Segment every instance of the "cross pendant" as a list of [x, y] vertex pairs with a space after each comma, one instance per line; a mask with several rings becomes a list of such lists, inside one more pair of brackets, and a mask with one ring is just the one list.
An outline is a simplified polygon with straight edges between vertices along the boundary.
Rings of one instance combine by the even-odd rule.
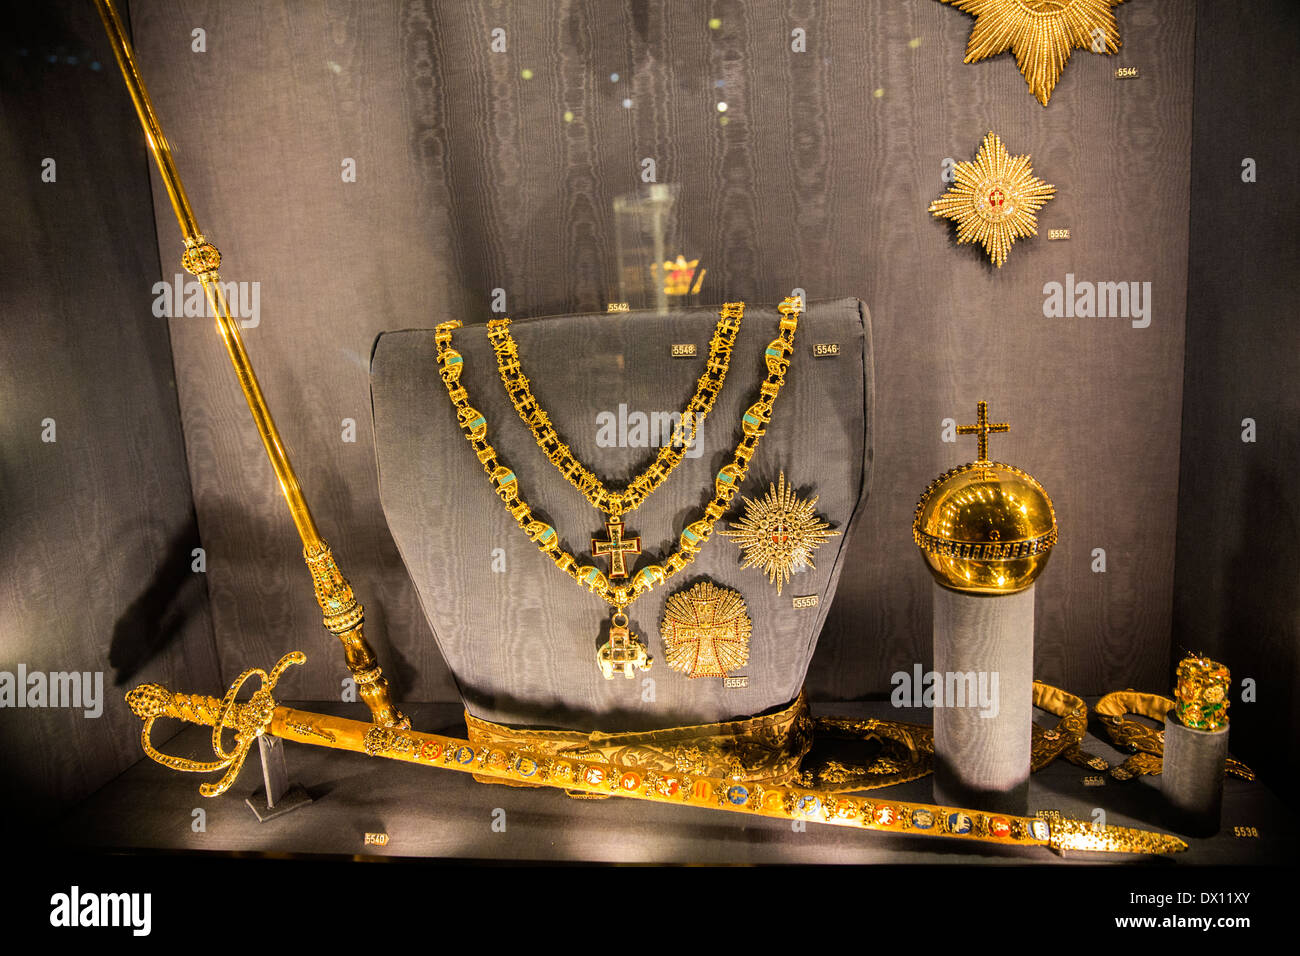
[[641, 541], [639, 535], [628, 539], [623, 538], [625, 527], [620, 516], [613, 515], [605, 523], [609, 540], [592, 539], [592, 552], [594, 556], [607, 556], [610, 560], [609, 580], [627, 578], [626, 556], [635, 556], [641, 554]]

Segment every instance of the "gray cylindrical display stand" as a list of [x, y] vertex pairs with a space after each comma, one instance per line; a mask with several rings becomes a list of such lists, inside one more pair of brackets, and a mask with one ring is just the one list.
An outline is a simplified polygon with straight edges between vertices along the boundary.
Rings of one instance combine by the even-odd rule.
[[[934, 802], [1021, 815], [1027, 814], [1030, 765], [1033, 679], [1034, 588], [1003, 596], [977, 596], [957, 593], [936, 584], [934, 590], [934, 669], [944, 691], [936, 699], [934, 713], [935, 749]], [[972, 703], [970, 688], [976, 689]]]
[[1228, 748], [1228, 727], [1218, 731], [1206, 731], [1189, 728], [1179, 723], [1172, 709], [1166, 717], [1161, 778], [1161, 790], [1169, 804], [1169, 826], [1183, 835], [1200, 837], [1211, 836], [1220, 830], [1223, 778]]

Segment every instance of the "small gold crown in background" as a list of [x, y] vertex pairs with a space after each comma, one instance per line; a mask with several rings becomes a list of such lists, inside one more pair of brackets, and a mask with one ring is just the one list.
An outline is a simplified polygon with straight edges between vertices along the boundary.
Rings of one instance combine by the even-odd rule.
[[[667, 296], [683, 296], [699, 292], [706, 270], [698, 269], [699, 259], [687, 261], [683, 255], [679, 254], [675, 261], [664, 261], [662, 267], [664, 271], [664, 291]], [[692, 280], [696, 281], [692, 289]]]

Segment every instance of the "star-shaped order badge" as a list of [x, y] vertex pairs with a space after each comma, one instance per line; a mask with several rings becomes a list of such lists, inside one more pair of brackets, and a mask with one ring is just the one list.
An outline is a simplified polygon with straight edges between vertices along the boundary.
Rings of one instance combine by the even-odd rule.
[[761, 499], [744, 498], [745, 511], [741, 521], [730, 524], [730, 529], [718, 533], [734, 540], [743, 551], [742, 568], [759, 567], [768, 575], [769, 582], [776, 584], [778, 596], [794, 570], [805, 567], [813, 568], [812, 555], [829, 537], [841, 535], [815, 514], [818, 498], [802, 499], [788, 486], [782, 470], [778, 485], [769, 484], [769, 493]]
[[1029, 155], [1010, 157], [1000, 137], [989, 131], [974, 161], [957, 163], [954, 168], [954, 184], [943, 196], [931, 203], [929, 209], [934, 216], [951, 219], [957, 224], [958, 243], [981, 243], [995, 265], [1000, 268], [1016, 239], [1037, 235], [1037, 213], [1055, 194], [1055, 187], [1034, 176]]
[[964, 62], [970, 64], [1012, 50], [1032, 93], [1045, 107], [1074, 49], [1109, 55], [1118, 51], [1120, 44], [1118, 25], [1111, 9], [1124, 0], [939, 0], [977, 17], [969, 38]]

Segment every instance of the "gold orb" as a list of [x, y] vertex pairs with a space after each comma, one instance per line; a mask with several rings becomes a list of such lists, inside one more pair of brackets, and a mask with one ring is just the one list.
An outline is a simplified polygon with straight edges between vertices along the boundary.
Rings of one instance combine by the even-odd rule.
[[1027, 589], [1045, 566], [1059, 534], [1052, 501], [1040, 483], [1029, 474], [1009, 464], [981, 460], [955, 468], [931, 482], [918, 503], [913, 521], [913, 538], [938, 582], [949, 589], [970, 594], [1009, 594]]

